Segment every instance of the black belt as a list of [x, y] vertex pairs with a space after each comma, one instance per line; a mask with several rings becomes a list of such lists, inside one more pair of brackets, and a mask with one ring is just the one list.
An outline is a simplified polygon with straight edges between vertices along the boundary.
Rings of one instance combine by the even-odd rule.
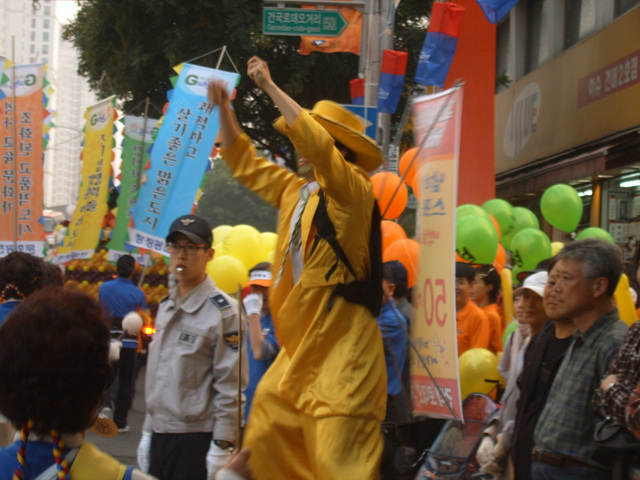
[[598, 470], [603, 470], [596, 466], [571, 457], [534, 448], [532, 451], [532, 461], [541, 463], [552, 466], [561, 467], [568, 467], [573, 466], [593, 469]]

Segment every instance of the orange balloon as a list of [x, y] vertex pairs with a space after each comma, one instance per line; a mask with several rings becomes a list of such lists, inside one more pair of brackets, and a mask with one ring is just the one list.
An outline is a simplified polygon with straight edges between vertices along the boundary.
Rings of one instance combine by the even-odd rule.
[[506, 251], [504, 247], [499, 243], [495, 259], [493, 263], [494, 269], [495, 267], [499, 275], [506, 266], [507, 258]]
[[383, 251], [383, 263], [392, 260], [398, 260], [404, 265], [408, 273], [408, 287], [410, 288], [415, 284], [419, 269], [419, 246], [418, 242], [412, 239], [402, 239], [394, 242]]
[[397, 223], [393, 221], [389, 220], [381, 220], [382, 246], [383, 253], [387, 247], [397, 240], [406, 239], [407, 237], [405, 232], [403, 228]]
[[374, 174], [371, 178], [373, 186], [373, 191], [383, 218], [392, 220], [398, 218], [405, 209], [408, 197], [408, 192], [406, 187], [399, 176], [392, 172], [385, 171]]
[[498, 235], [498, 241], [502, 240], [501, 239], [502, 234], [501, 231], [499, 224], [495, 217], [493, 215], [489, 214], [489, 216]]
[[413, 184], [414, 178], [416, 174], [419, 163], [419, 156], [416, 155], [418, 151], [418, 147], [414, 147], [405, 151], [402, 156], [398, 165], [398, 169], [400, 176], [404, 177], [405, 183], [411, 186]]
[[466, 263], [470, 263], [470, 262], [462, 257], [456, 252], [456, 257], [455, 261], [458, 262]]

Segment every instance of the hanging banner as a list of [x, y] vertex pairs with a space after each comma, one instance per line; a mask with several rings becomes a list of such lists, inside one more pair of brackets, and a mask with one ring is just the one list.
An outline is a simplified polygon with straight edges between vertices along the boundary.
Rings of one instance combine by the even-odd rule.
[[378, 99], [378, 109], [380, 113], [395, 113], [398, 104], [401, 96], [404, 85], [408, 56], [408, 52], [389, 50], [383, 50], [382, 66], [379, 80]]
[[[347, 52], [359, 55], [360, 51], [362, 32], [362, 13], [354, 8], [342, 6], [338, 7], [327, 6], [324, 10], [338, 10], [347, 24], [343, 31], [338, 35], [334, 37], [322, 36], [300, 36], [299, 54], [304, 55], [308, 55], [312, 52], [332, 53], [339, 52]], [[303, 6], [303, 8], [315, 9], [315, 6]]]
[[[2, 194], [0, 207], [0, 258], [15, 250], [43, 257], [45, 244], [42, 220], [43, 190], [43, 168], [42, 131], [44, 106], [42, 88], [43, 64], [29, 64], [11, 67], [1, 73], [3, 83], [0, 88], [0, 151], [2, 178], [1, 184]], [[10, 62], [2, 58], [2, 68]], [[15, 89], [12, 87], [15, 76]]]
[[487, 19], [487, 20], [493, 24], [500, 22], [518, 2], [520, 0], [477, 0]]
[[442, 88], [452, 63], [456, 50], [465, 8], [452, 2], [435, 2], [432, 6], [432, 10], [428, 28], [420, 55], [414, 79], [418, 83], [425, 86], [435, 85]]
[[72, 260], [90, 258], [93, 254], [101, 236], [104, 218], [108, 210], [107, 204], [111, 166], [113, 155], [115, 109], [115, 97], [113, 96], [98, 103], [86, 109], [84, 116], [85, 120], [85, 134], [82, 155], [81, 182], [76, 208], [61, 247], [58, 248], [54, 263], [65, 263]]
[[462, 112], [462, 87], [432, 95], [420, 97], [414, 101], [414, 113], [415, 145], [421, 145], [426, 138], [419, 155], [419, 171], [417, 222], [417, 239], [420, 245], [420, 264], [414, 304], [415, 316], [412, 325], [411, 337], [419, 352], [420, 358], [412, 351], [411, 366], [412, 396], [415, 414], [438, 418], [453, 418], [452, 411], [458, 419], [462, 418], [458, 365], [455, 299], [455, 218], [457, 191], [457, 170], [459, 154], [461, 116]]
[[187, 64], [175, 68], [179, 75], [175, 87], [171, 94], [170, 101], [150, 154], [150, 165], [143, 175], [143, 179], [133, 211], [133, 225], [129, 230], [129, 245], [168, 255], [165, 242], [171, 223], [179, 216], [190, 213], [201, 181], [209, 164], [209, 156], [219, 131], [219, 107], [212, 108], [207, 102], [207, 87], [209, 82], [221, 79], [226, 82], [230, 96], [239, 80], [239, 74]]
[[115, 263], [120, 256], [127, 254], [133, 255], [139, 264], [144, 264], [144, 256], [136, 249], [126, 244], [129, 238], [128, 229], [133, 219], [132, 210], [137, 198], [144, 167], [149, 160], [149, 151], [158, 129], [158, 119], [130, 116], [125, 116], [123, 122], [125, 126], [122, 145], [121, 182], [117, 202], [118, 212], [114, 228], [111, 234], [111, 241], [107, 244], [108, 252], [108, 260]]

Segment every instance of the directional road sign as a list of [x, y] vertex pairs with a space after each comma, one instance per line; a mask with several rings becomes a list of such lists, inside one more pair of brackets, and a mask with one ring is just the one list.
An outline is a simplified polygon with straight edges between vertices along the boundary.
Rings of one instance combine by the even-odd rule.
[[347, 24], [344, 18], [338, 10], [319, 10], [311, 9], [291, 8], [263, 7], [263, 34], [268, 35], [299, 36], [316, 36], [335, 37], [341, 34]]

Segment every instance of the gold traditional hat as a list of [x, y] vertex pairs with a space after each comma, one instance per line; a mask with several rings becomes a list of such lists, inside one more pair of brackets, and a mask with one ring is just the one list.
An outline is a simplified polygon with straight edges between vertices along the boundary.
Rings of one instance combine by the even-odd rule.
[[[323, 100], [316, 103], [309, 113], [333, 138], [344, 145], [355, 154], [357, 165], [368, 171], [375, 171], [383, 162], [384, 158], [375, 141], [365, 134], [365, 125], [361, 118], [338, 103], [328, 100]], [[281, 115], [274, 123], [274, 127], [280, 132], [285, 134], [286, 122]]]

